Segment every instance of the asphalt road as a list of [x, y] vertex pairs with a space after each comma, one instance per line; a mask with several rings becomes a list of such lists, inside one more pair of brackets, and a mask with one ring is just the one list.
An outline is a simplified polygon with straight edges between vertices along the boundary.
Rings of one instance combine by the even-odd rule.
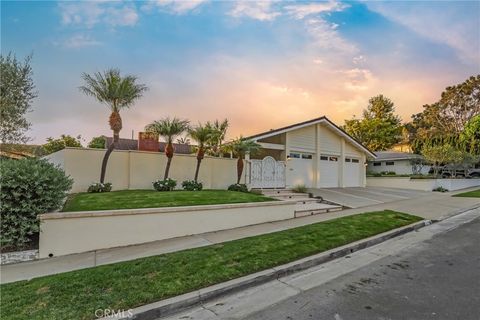
[[319, 320], [327, 319], [340, 320], [374, 319], [409, 320], [424, 319], [455, 320], [480, 320], [480, 218], [454, 229], [437, 235], [414, 248], [379, 260], [355, 271], [335, 279], [325, 284], [303, 292], [257, 313], [248, 315], [248, 320], [279, 320], [283, 319], [292, 320], [312, 319]]

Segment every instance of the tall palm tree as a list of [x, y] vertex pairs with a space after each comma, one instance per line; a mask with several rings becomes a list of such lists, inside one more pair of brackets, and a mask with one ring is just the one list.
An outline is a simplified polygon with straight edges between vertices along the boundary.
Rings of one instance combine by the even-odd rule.
[[129, 108], [138, 99], [139, 99], [148, 88], [143, 84], [137, 83], [137, 77], [132, 75], [121, 76], [119, 69], [109, 69], [102, 73], [97, 72], [92, 75], [85, 73], [82, 74], [84, 85], [79, 88], [85, 94], [93, 97], [98, 101], [106, 105], [110, 108], [111, 112], [109, 119], [110, 128], [113, 132], [113, 142], [108, 148], [104, 156], [102, 163], [100, 182], [104, 182], [107, 164], [110, 155], [115, 148], [119, 140], [119, 134], [122, 128], [122, 120], [120, 115], [120, 111], [125, 108]]
[[209, 142], [209, 151], [210, 151], [212, 155], [217, 156], [219, 155], [221, 151], [221, 147], [226, 135], [227, 130], [229, 126], [229, 124], [228, 119], [225, 119], [221, 122], [217, 120], [216, 119], [213, 123], [209, 122], [206, 123], [206, 126], [209, 127], [212, 132], [212, 136]]
[[190, 137], [197, 142], [197, 162], [194, 180], [197, 182], [198, 178], [199, 170], [201, 162], [203, 159], [206, 151], [209, 150], [209, 146], [211, 145], [211, 140], [213, 136], [212, 133], [212, 128], [206, 125], [199, 124], [194, 127], [189, 129], [188, 132]]
[[253, 154], [259, 151], [261, 147], [260, 145], [252, 140], [240, 136], [240, 137], [234, 140], [227, 145], [227, 150], [231, 151], [237, 158], [237, 184], [241, 183], [240, 182], [244, 167], [244, 163], [243, 159], [247, 153]]
[[165, 148], [165, 153], [167, 157], [167, 164], [165, 170], [164, 176], [164, 180], [168, 178], [171, 163], [174, 153], [173, 140], [178, 136], [187, 130], [189, 125], [189, 121], [176, 118], [171, 119], [169, 117], [153, 122], [145, 127], [145, 131], [155, 133], [163, 137], [167, 144]]

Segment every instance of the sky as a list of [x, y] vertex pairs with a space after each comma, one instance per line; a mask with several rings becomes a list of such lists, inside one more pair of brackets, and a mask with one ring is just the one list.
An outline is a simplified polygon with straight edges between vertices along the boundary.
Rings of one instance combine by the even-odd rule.
[[47, 137], [57, 137], [63, 134], [82, 135], [85, 144], [94, 136], [111, 135], [108, 123], [109, 108], [80, 92], [78, 87], [82, 85], [81, 75], [118, 67], [123, 74], [134, 74], [150, 89], [130, 109], [122, 111], [123, 125], [121, 137], [137, 136], [147, 123], [169, 116], [189, 119], [192, 124], [226, 118], [230, 121], [229, 139], [239, 135], [249, 135], [325, 115], [340, 126], [353, 116], [360, 117], [370, 97], [383, 93], [395, 103], [396, 111], [404, 121], [409, 121], [412, 114], [421, 112], [423, 105], [437, 101], [445, 87], [463, 82], [468, 77], [480, 73], [480, 1], [409, 1], [405, 2], [355, 1], [212, 1], [202, 0], [188, 1], [158, 0], [154, 1], [1, 1], [1, 54], [12, 52], [20, 59], [33, 53], [32, 64], [38, 95], [28, 116], [32, 124], [29, 134], [35, 143], [44, 143]]

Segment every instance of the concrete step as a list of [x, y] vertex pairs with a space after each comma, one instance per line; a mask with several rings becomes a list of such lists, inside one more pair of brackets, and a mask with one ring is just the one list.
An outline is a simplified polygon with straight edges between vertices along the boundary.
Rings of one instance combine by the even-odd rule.
[[281, 200], [288, 200], [305, 199], [307, 195], [302, 193], [283, 193], [281, 194], [265, 194], [265, 196], [270, 197]]
[[319, 203], [323, 200], [322, 199], [314, 198], [304, 197], [306, 198], [295, 198], [295, 199], [297, 202], [297, 204], [301, 204], [314, 203]]
[[283, 194], [288, 193], [293, 193], [292, 189], [251, 189], [259, 192], [260, 192], [265, 195]]
[[341, 211], [342, 210], [342, 206], [337, 205], [333, 205], [321, 203], [308, 203], [306, 204], [297, 204], [295, 211], [295, 217], [300, 217], [318, 214], [337, 211]]

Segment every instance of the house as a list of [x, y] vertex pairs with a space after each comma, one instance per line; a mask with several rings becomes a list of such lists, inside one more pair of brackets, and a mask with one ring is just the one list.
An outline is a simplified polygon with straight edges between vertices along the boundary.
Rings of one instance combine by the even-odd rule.
[[294, 124], [281, 128], [264, 132], [248, 137], [262, 146], [261, 150], [258, 154], [247, 157], [247, 167], [245, 181], [252, 188], [277, 188], [292, 187], [296, 185], [302, 185], [313, 188], [338, 187], [364, 187], [366, 183], [366, 164], [367, 158], [375, 158], [375, 154], [342, 130], [327, 118], [325, 116]]
[[427, 174], [431, 166], [424, 165], [423, 157], [420, 155], [412, 153], [392, 151], [378, 151], [374, 153], [378, 156], [375, 160], [368, 161], [367, 171], [371, 173], [394, 172], [398, 175], [403, 174]]

